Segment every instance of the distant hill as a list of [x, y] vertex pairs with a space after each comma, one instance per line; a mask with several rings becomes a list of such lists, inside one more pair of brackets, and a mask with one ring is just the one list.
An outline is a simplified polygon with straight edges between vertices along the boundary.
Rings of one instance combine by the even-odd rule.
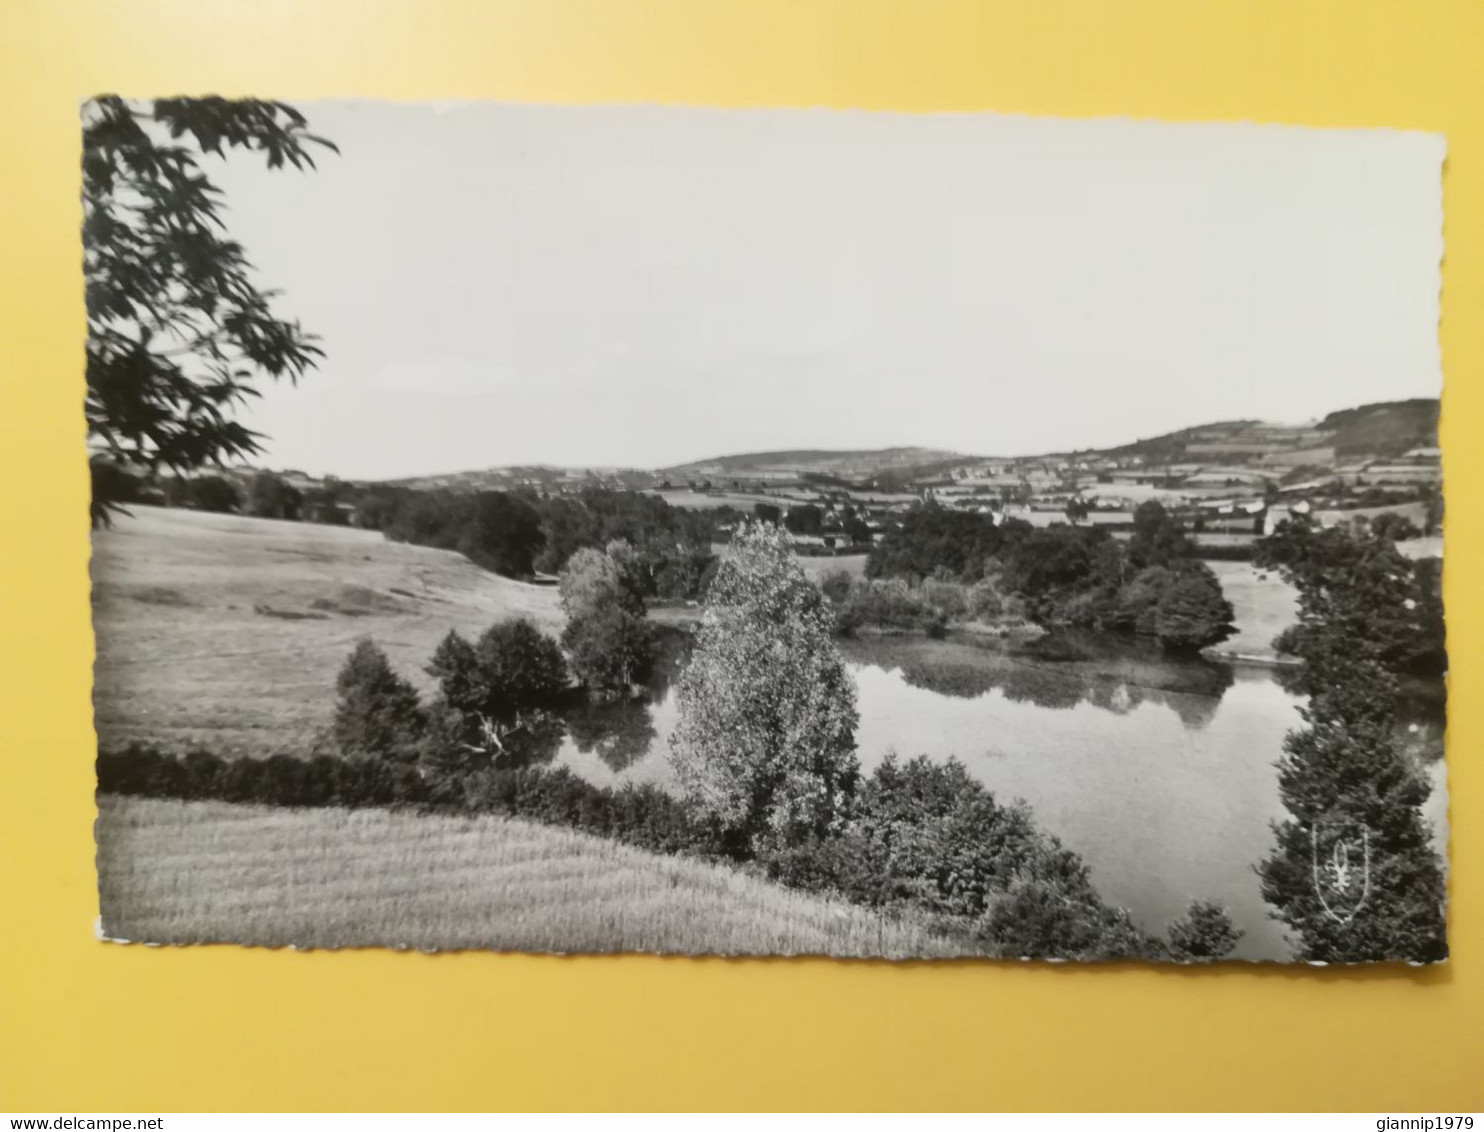
[[560, 467], [545, 465], [510, 465], [467, 471], [410, 477], [385, 481], [386, 485], [421, 490], [446, 490], [455, 492], [506, 491], [521, 487], [549, 490], [568, 490], [585, 486], [642, 490], [656, 486], [660, 480], [655, 474], [642, 469], [599, 467]]
[[[922, 447], [896, 447], [866, 450], [801, 449], [723, 455], [658, 469], [594, 467], [507, 466], [390, 481], [408, 487], [459, 491], [504, 490], [520, 486], [566, 491], [586, 484], [644, 490], [671, 484], [682, 488], [689, 481], [735, 481], [763, 487], [771, 482], [893, 490], [945, 476], [954, 468], [990, 461], [990, 457]], [[1292, 425], [1251, 420], [1211, 422], [1109, 448], [1021, 457], [1017, 461], [1074, 457], [1161, 464], [1304, 466], [1399, 456], [1412, 448], [1437, 446], [1438, 399], [1415, 399], [1373, 404], [1335, 411], [1318, 421]]]
[[1085, 454], [1118, 459], [1141, 457], [1148, 463], [1194, 462], [1198, 463], [1279, 461], [1290, 455], [1297, 459], [1307, 452], [1319, 453], [1333, 449], [1331, 458], [1355, 459], [1398, 456], [1415, 447], [1436, 447], [1439, 406], [1438, 399], [1417, 399], [1376, 403], [1333, 412], [1317, 422], [1290, 425], [1251, 420], [1213, 422]]
[[1323, 429], [1333, 431], [1336, 450], [1343, 456], [1360, 455], [1397, 456], [1411, 448], [1437, 446], [1440, 405], [1438, 399], [1416, 399], [1406, 401], [1379, 403], [1330, 413], [1319, 425]]
[[967, 458], [951, 451], [917, 447], [896, 447], [876, 450], [793, 450], [727, 455], [662, 469], [658, 474], [674, 479], [713, 476], [820, 476], [853, 481], [868, 479], [887, 472], [897, 473], [957, 462]]

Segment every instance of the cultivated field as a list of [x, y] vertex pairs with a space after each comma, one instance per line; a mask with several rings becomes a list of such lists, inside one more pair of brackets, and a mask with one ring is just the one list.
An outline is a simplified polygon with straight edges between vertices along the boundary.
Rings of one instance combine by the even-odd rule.
[[458, 817], [371, 810], [295, 809], [102, 796], [97, 830], [102, 930], [110, 938], [172, 943], [223, 942], [300, 947], [393, 946], [417, 949], [462, 949], [800, 954], [893, 957], [958, 954], [952, 943], [852, 906], [798, 894], [716, 865], [654, 855], [577, 833], [490, 816]]
[[452, 627], [472, 636], [506, 615], [524, 615], [554, 631], [563, 624], [555, 588], [523, 585], [484, 571], [456, 553], [387, 542], [374, 531], [135, 506], [133, 515], [94, 535], [93, 598], [98, 654], [95, 676], [95, 723], [104, 746], [145, 739], [177, 749], [200, 744], [221, 755], [303, 753], [333, 712], [335, 674], [359, 637], [372, 636], [386, 651], [395, 667], [426, 689], [432, 685], [421, 669], [441, 637]]
[[864, 577], [867, 556], [863, 554], [833, 556], [800, 556], [799, 561], [806, 574], [816, 580], [827, 574], [843, 571], [853, 578]]
[[790, 501], [782, 496], [757, 493], [671, 491], [658, 490], [650, 492], [671, 506], [691, 510], [712, 510], [724, 507], [730, 507], [751, 515], [756, 504], [764, 504], [777, 507], [787, 507]]

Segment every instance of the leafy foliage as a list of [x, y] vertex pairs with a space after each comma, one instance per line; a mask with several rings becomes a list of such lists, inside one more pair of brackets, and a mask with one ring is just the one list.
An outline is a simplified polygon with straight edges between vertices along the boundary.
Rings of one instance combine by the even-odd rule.
[[891, 756], [860, 784], [849, 820], [837, 835], [797, 846], [772, 848], [762, 855], [769, 875], [789, 885], [839, 895], [849, 901], [899, 914], [926, 914], [940, 929], [975, 937], [994, 954], [1019, 957], [1119, 958], [1159, 954], [1160, 944], [1134, 927], [1126, 913], [1102, 904], [1079, 857], [1038, 829], [1025, 805], [1003, 806], [954, 759], [944, 765], [922, 756], [903, 763]]
[[1147, 500], [1139, 505], [1134, 514], [1133, 523], [1134, 531], [1125, 548], [1125, 558], [1129, 567], [1138, 571], [1150, 566], [1168, 567], [1179, 560], [1191, 558], [1195, 553], [1195, 546], [1186, 535], [1182, 527], [1157, 500]]
[[1299, 589], [1299, 621], [1274, 642], [1277, 650], [1305, 660], [1306, 691], [1332, 686], [1336, 679], [1327, 667], [1364, 655], [1394, 675], [1439, 675], [1447, 666], [1439, 561], [1411, 560], [1399, 552], [1386, 529], [1362, 531], [1339, 526], [1320, 528], [1302, 519], [1285, 521], [1272, 536], [1258, 542], [1257, 566], [1282, 572]]
[[284, 754], [267, 759], [226, 759], [200, 750], [180, 757], [137, 744], [122, 750], [100, 753], [97, 762], [99, 791], [112, 794], [200, 799], [288, 806], [398, 807], [407, 806], [451, 808], [471, 813], [494, 813], [573, 828], [657, 852], [712, 857], [719, 855], [714, 829], [694, 821], [682, 804], [651, 785], [614, 788], [592, 786], [563, 768], [464, 769], [433, 777], [422, 767], [370, 758], [318, 757], [300, 760]]
[[429, 709], [421, 747], [423, 763], [442, 773], [499, 758], [535, 758], [553, 750], [561, 730], [547, 712], [563, 698], [567, 688], [566, 663], [556, 642], [523, 619], [514, 619], [494, 624], [475, 645], [453, 630], [438, 645], [425, 670], [439, 681], [440, 696]]
[[337, 676], [338, 699], [333, 724], [333, 735], [337, 746], [347, 756], [362, 756], [411, 761], [417, 757], [424, 723], [424, 715], [415, 689], [392, 670], [385, 654], [371, 640], [361, 640]]
[[207, 512], [232, 513], [238, 511], [242, 504], [242, 496], [236, 485], [225, 477], [213, 475], [199, 475], [186, 479], [177, 479], [171, 487], [176, 498], [190, 508]]
[[982, 576], [986, 562], [999, 551], [1005, 539], [991, 517], [970, 512], [952, 511], [931, 502], [913, 508], [873, 546], [865, 566], [868, 577], [902, 577], [917, 579], [931, 576], [940, 571], [973, 582]]
[[617, 607], [611, 607], [594, 611], [569, 622], [561, 638], [570, 655], [572, 667], [578, 678], [586, 687], [598, 689], [625, 689], [647, 679], [653, 662], [653, 637], [646, 619]]
[[[776, 882], [927, 922], [945, 934], [975, 939], [988, 954], [1033, 957], [1120, 958], [1161, 955], [1161, 943], [1132, 927], [1125, 913], [1102, 904], [1088, 882], [1086, 868], [1075, 855], [1038, 830], [1025, 806], [1002, 807], [955, 762], [944, 765], [920, 757], [903, 764], [891, 758], [863, 783], [854, 817], [837, 835], [792, 846], [771, 845], [757, 863]], [[572, 828], [657, 852], [713, 859], [736, 855], [737, 845], [721, 825], [653, 786], [597, 787], [562, 768], [507, 768], [403, 763], [364, 757], [226, 759], [198, 750], [181, 757], [138, 745], [98, 755], [98, 788], [103, 793], [298, 806], [388, 807], [411, 806], [497, 814]]]
[[1185, 562], [1161, 591], [1154, 612], [1154, 634], [1166, 647], [1179, 651], [1194, 651], [1219, 642], [1232, 634], [1234, 614], [1233, 606], [1225, 597], [1218, 580], [1208, 566], [1199, 562]]
[[868, 628], [889, 632], [923, 631], [931, 635], [940, 635], [947, 623], [944, 613], [927, 599], [921, 586], [915, 588], [902, 578], [879, 579], [861, 578], [854, 581], [844, 599], [835, 608], [836, 633], [849, 637], [861, 629]]
[[614, 608], [633, 614], [642, 614], [644, 610], [642, 580], [638, 575], [631, 548], [623, 543], [615, 543], [605, 550], [583, 548], [574, 553], [561, 573], [559, 587], [563, 608], [570, 619], [577, 619], [605, 609]]
[[298, 519], [304, 496], [280, 476], [268, 471], [261, 471], [254, 476], [249, 494], [248, 511], [256, 517], [279, 519]]
[[833, 618], [819, 589], [806, 577], [788, 547], [787, 535], [761, 522], [741, 527], [709, 590], [694, 650], [676, 690], [680, 717], [669, 754], [680, 783], [697, 812], [721, 825], [740, 844], [755, 852], [763, 846], [795, 845], [839, 830], [858, 774], [854, 735], [857, 720], [854, 685], [831, 638]]
[[484, 710], [490, 698], [489, 682], [483, 670], [479, 654], [471, 643], [455, 630], [450, 630], [437, 647], [426, 669], [439, 683], [444, 702], [455, 710], [472, 714]]
[[850, 573], [844, 570], [837, 569], [827, 572], [820, 577], [819, 584], [822, 591], [831, 602], [837, 605], [844, 603], [849, 597], [854, 581]]
[[1136, 512], [1134, 533], [1124, 546], [1114, 540], [1102, 529], [1059, 525], [1028, 532], [1008, 543], [998, 584], [1024, 601], [1032, 617], [1044, 624], [1060, 624], [1153, 636], [1172, 651], [1193, 651], [1219, 642], [1234, 632], [1234, 612], [1212, 570], [1194, 556], [1199, 552], [1180, 526], [1157, 501], [1147, 501]]
[[[305, 116], [284, 103], [257, 100], [161, 99], [146, 103], [109, 96], [91, 101], [83, 110], [83, 230], [88, 320], [86, 412], [91, 446], [111, 459], [153, 473], [163, 467], [180, 472], [259, 452], [258, 436], [231, 417], [262, 378], [298, 380], [323, 353], [298, 323], [275, 315], [272, 293], [258, 289], [244, 248], [226, 235], [222, 194], [202, 169], [203, 159], [235, 149], [261, 154], [269, 167], [313, 168], [313, 148], [335, 146], [308, 132]], [[93, 505], [94, 523], [104, 522], [116, 503], [103, 480]]]
[[1335, 431], [1334, 444], [1338, 455], [1364, 454], [1397, 456], [1414, 447], [1437, 445], [1440, 402], [1435, 398], [1422, 398], [1413, 400], [1372, 404], [1329, 413], [1320, 424], [1321, 428]]
[[794, 534], [816, 536], [823, 533], [824, 511], [816, 504], [804, 504], [790, 507], [783, 521], [787, 530]]
[[647, 678], [654, 656], [654, 640], [646, 619], [639, 560], [627, 543], [615, 542], [602, 552], [585, 547], [569, 559], [560, 579], [562, 602], [569, 619], [562, 638], [578, 680], [591, 689], [626, 688]]
[[1418, 538], [1423, 532], [1409, 517], [1401, 514], [1388, 512], [1376, 516], [1370, 520], [1370, 528], [1373, 533], [1395, 541], [1401, 541]]
[[[1311, 698], [1302, 712], [1307, 726], [1289, 733], [1278, 765], [1280, 796], [1291, 817], [1275, 826], [1275, 850], [1258, 866], [1265, 898], [1293, 931], [1302, 958], [1326, 961], [1401, 959], [1427, 963], [1447, 957], [1443, 871], [1420, 808], [1431, 790], [1425, 775], [1398, 743], [1399, 673], [1430, 670], [1444, 662], [1440, 601], [1418, 601], [1426, 587], [1437, 585], [1436, 571], [1408, 561], [1385, 535], [1336, 527], [1318, 531], [1304, 521], [1289, 521], [1260, 545], [1259, 563], [1280, 569], [1299, 590], [1299, 621], [1275, 643], [1304, 661], [1296, 685]], [[1342, 860], [1327, 850], [1334, 837]]]
[[1222, 906], [1211, 901], [1196, 901], [1191, 903], [1185, 915], [1171, 924], [1168, 931], [1170, 957], [1178, 961], [1191, 962], [1212, 962], [1226, 957], [1235, 947], [1244, 933], [1236, 929]]
[[484, 567], [511, 577], [528, 577], [535, 571], [558, 572], [579, 549], [599, 550], [618, 540], [633, 547], [633, 583], [641, 596], [697, 597], [711, 555], [712, 521], [707, 515], [671, 507], [661, 499], [637, 492], [590, 488], [576, 494], [543, 498], [526, 493], [426, 491], [397, 487], [379, 487], [363, 493], [357, 504], [356, 525], [379, 530], [395, 541], [457, 550]]
[[686, 562], [708, 558], [713, 534], [713, 517], [704, 512], [673, 507], [660, 498], [645, 493], [592, 487], [575, 494], [531, 500], [541, 517], [543, 545], [536, 564], [541, 571], [561, 572], [572, 554], [583, 547], [600, 549], [615, 541], [627, 542], [635, 551], [647, 595], [658, 591], [658, 575], [669, 562]]
[[481, 636], [475, 647], [483, 705], [480, 710], [493, 717], [504, 718], [526, 709], [548, 707], [557, 702], [569, 686], [569, 676], [565, 659], [557, 642], [524, 618], [510, 618], [493, 625]]

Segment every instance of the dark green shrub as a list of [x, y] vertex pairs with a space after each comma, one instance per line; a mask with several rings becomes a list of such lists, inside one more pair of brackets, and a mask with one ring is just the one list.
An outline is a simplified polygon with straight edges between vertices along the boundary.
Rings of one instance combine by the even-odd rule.
[[512, 618], [495, 624], [483, 634], [475, 647], [481, 676], [488, 694], [482, 711], [492, 716], [506, 717], [523, 710], [554, 705], [570, 685], [566, 662], [557, 642], [524, 618]]
[[834, 604], [839, 606], [848, 600], [853, 584], [853, 580], [850, 574], [844, 570], [837, 569], [825, 573], [819, 580], [819, 584], [826, 597]]
[[224, 762], [218, 757], [202, 750], [193, 750], [186, 755], [182, 761], [182, 768], [184, 773], [182, 798], [210, 798], [218, 796], [219, 780], [225, 766]]
[[219, 798], [224, 801], [240, 803], [266, 802], [271, 800], [265, 789], [266, 779], [262, 772], [262, 763], [256, 759], [240, 757], [232, 760], [225, 766], [218, 780]]
[[337, 677], [338, 700], [332, 730], [336, 744], [346, 757], [367, 756], [409, 762], [417, 757], [425, 719], [415, 688], [392, 670], [384, 653], [370, 639], [359, 642]]
[[1185, 915], [1171, 924], [1168, 931], [1170, 957], [1179, 961], [1194, 962], [1212, 962], [1225, 957], [1232, 951], [1244, 933], [1235, 929], [1223, 906], [1207, 901], [1192, 902]]
[[1160, 642], [1168, 648], [1180, 651], [1192, 651], [1218, 643], [1234, 633], [1234, 609], [1224, 595], [1219, 581], [1209, 567], [1200, 562], [1186, 562], [1160, 594], [1154, 615], [1154, 631]]

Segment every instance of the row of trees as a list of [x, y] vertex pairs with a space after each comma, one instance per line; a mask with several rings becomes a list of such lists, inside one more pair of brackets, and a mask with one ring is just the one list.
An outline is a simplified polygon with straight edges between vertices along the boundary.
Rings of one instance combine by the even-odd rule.
[[669, 506], [664, 500], [640, 492], [593, 488], [569, 495], [541, 496], [528, 492], [493, 492], [463, 493], [379, 487], [364, 492], [357, 503], [356, 525], [381, 531], [391, 540], [455, 550], [488, 569], [513, 578], [560, 572], [579, 549], [600, 549], [616, 541], [626, 542], [633, 550], [632, 575], [643, 596], [673, 599], [698, 597], [712, 566], [713, 515]]
[[1400, 742], [1401, 681], [1414, 676], [1439, 677], [1446, 668], [1439, 562], [1410, 560], [1398, 552], [1388, 529], [1362, 526], [1319, 529], [1303, 519], [1288, 521], [1259, 545], [1259, 564], [1280, 571], [1299, 591], [1299, 622], [1280, 635], [1274, 646], [1303, 661], [1294, 684], [1309, 698], [1302, 712], [1306, 725], [1287, 734], [1278, 767], [1280, 794], [1290, 817], [1274, 826], [1275, 849], [1258, 867], [1264, 896], [1292, 932], [1299, 955], [1307, 960], [1337, 962], [1396, 959], [1430, 963], [1447, 957], [1444, 871], [1421, 808], [1431, 790], [1425, 772]]
[[530, 743], [557, 724], [550, 713], [571, 696], [573, 679], [590, 693], [627, 692], [648, 678], [655, 656], [655, 639], [644, 610], [641, 561], [628, 543], [614, 542], [601, 551], [584, 548], [572, 556], [560, 577], [560, 593], [568, 619], [560, 643], [523, 618], [506, 619], [491, 626], [475, 642], [450, 629], [431, 657], [425, 671], [436, 679], [439, 691], [432, 703], [424, 705], [412, 684], [393, 670], [384, 652], [368, 639], [360, 642], [344, 664], [337, 681], [339, 696], [332, 731], [335, 745], [345, 756], [371, 756], [444, 767], [497, 758]]
[[349, 525], [350, 518], [345, 506], [356, 490], [350, 484], [329, 477], [319, 486], [304, 491], [296, 487], [284, 476], [267, 470], [256, 472], [245, 484], [241, 478], [222, 474], [203, 474], [146, 478], [111, 460], [97, 459], [92, 466], [95, 491], [117, 508], [136, 503], [163, 503], [168, 506], [218, 513], [239, 513], [261, 518], [310, 521], [334, 525]]
[[571, 682], [566, 660], [557, 642], [525, 619], [510, 619], [494, 624], [473, 642], [451, 630], [439, 644], [425, 670], [438, 681], [438, 695], [425, 705], [409, 680], [394, 671], [384, 652], [369, 638], [358, 643], [337, 676], [338, 699], [331, 730], [334, 745], [345, 757], [372, 757], [401, 763], [443, 767], [488, 761], [518, 752], [522, 741], [551, 723], [548, 713], [568, 695]]
[[989, 516], [946, 510], [931, 502], [915, 509], [877, 544], [866, 564], [869, 578], [930, 579], [964, 586], [963, 606], [983, 608], [991, 595], [1042, 625], [1068, 625], [1151, 636], [1173, 650], [1193, 651], [1221, 641], [1233, 631], [1233, 612], [1213, 572], [1196, 557], [1196, 548], [1178, 521], [1156, 501], [1139, 506], [1130, 539], [1120, 543], [1103, 528], [1059, 524], [1039, 529], [1014, 518], [995, 523]]
[[824, 537], [834, 536], [841, 542], [850, 546], [870, 546], [873, 534], [869, 524], [853, 505], [845, 504], [836, 516], [829, 514], [817, 504], [798, 504], [787, 507], [759, 502], [754, 504], [753, 517], [758, 520], [782, 526], [793, 535]]

